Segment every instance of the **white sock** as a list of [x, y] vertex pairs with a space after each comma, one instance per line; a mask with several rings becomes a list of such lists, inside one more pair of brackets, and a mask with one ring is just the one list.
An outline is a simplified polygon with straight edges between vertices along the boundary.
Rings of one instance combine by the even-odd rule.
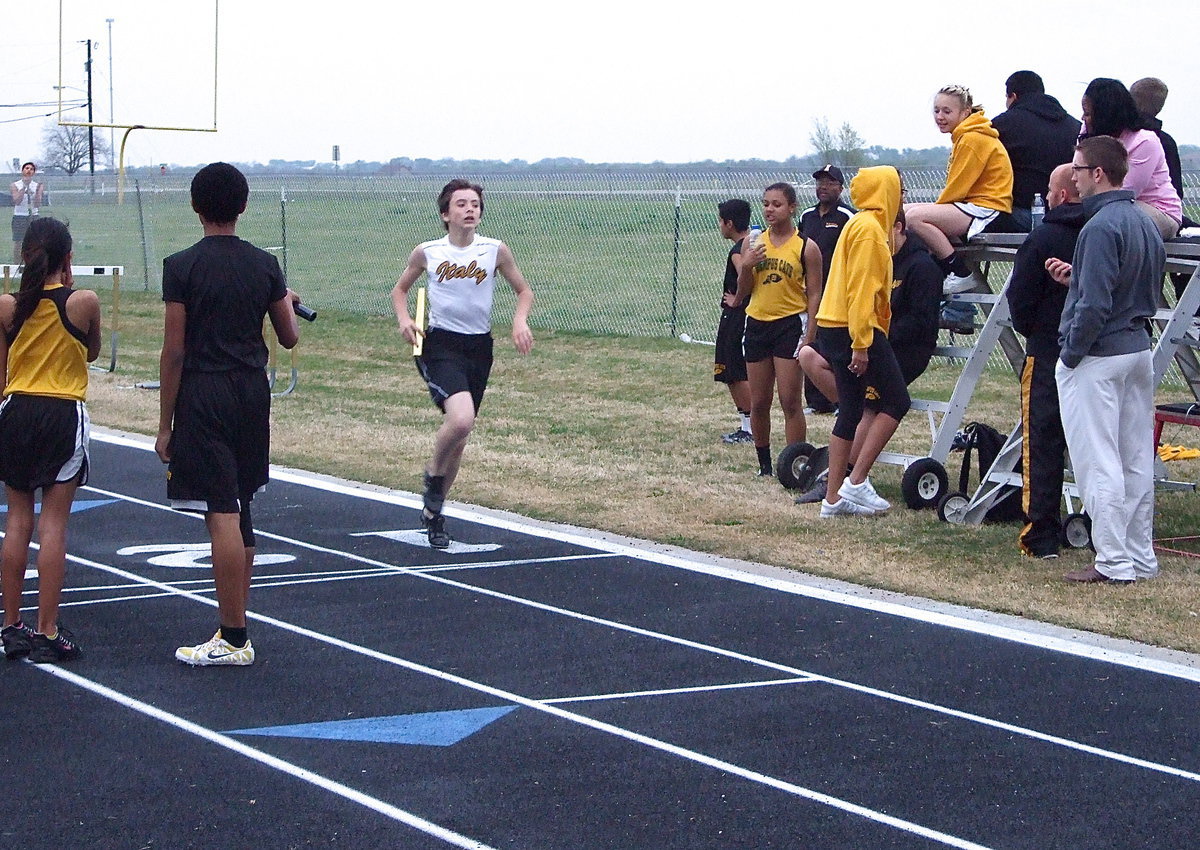
[[740, 429], [749, 433], [751, 431], [750, 420], [750, 416], [748, 412], [739, 411], [740, 421], [741, 419]]

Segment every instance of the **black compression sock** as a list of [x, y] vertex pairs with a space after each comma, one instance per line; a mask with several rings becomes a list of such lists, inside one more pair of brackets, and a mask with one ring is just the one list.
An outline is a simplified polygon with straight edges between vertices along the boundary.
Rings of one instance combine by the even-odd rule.
[[434, 476], [426, 472], [423, 477], [424, 489], [424, 507], [429, 514], [434, 515], [441, 513], [443, 507], [445, 495], [445, 476]]
[[248, 639], [246, 627], [236, 628], [221, 626], [221, 632], [222, 638], [233, 647], [240, 648], [245, 646]]
[[772, 462], [770, 446], [756, 446], [756, 451], [760, 468], [760, 470], [768, 472], [772, 469]]

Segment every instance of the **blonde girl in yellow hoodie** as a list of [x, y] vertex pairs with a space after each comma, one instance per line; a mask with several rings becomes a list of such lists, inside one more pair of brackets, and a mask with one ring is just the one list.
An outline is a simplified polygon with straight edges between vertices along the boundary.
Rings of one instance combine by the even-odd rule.
[[[850, 183], [851, 204], [859, 210], [846, 224], [835, 249], [816, 320], [818, 349], [828, 360], [838, 388], [838, 411], [830, 439], [827, 489], [820, 511], [821, 518], [874, 515], [888, 510], [891, 505], [877, 494], [868, 477], [871, 467], [911, 405], [906, 383], [887, 337], [891, 322], [892, 254], [890, 235], [901, 205], [902, 189], [900, 175], [893, 166], [862, 168]], [[850, 451], [865, 408], [869, 404], [877, 413], [862, 437], [853, 473], [847, 474]], [[876, 389], [873, 399], [867, 401], [868, 386]]]
[[939, 132], [951, 134], [952, 144], [945, 187], [934, 204], [910, 204], [905, 206], [908, 228], [923, 240], [947, 276], [944, 286], [945, 293], [966, 291], [975, 285], [969, 269], [956, 251], [952, 240], [965, 241], [1000, 219], [1007, 219], [1012, 210], [1013, 171], [1010, 159], [995, 129], [985, 115], [981, 105], [975, 104], [968, 88], [952, 84], [940, 90], [934, 98], [933, 115]]

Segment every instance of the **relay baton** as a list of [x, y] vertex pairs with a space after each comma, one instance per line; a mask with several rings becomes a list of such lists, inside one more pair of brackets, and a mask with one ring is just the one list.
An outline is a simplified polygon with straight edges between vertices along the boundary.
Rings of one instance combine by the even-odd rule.
[[416, 326], [416, 340], [412, 346], [412, 353], [414, 357], [418, 357], [422, 355], [424, 337], [426, 305], [425, 301], [426, 291], [423, 286], [417, 289], [415, 322]]

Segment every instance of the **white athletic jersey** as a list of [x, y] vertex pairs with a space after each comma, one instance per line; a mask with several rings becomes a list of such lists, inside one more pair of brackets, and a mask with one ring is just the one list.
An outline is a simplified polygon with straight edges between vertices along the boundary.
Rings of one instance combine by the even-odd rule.
[[429, 327], [467, 334], [489, 333], [498, 254], [502, 241], [475, 234], [472, 244], [462, 249], [451, 244], [448, 235], [436, 240], [423, 243], [420, 247], [425, 256], [428, 285]]
[[40, 209], [32, 203], [37, 199], [37, 194], [40, 184], [36, 181], [30, 181], [27, 188], [22, 179], [14, 182], [12, 186], [20, 192], [19, 199], [15, 205], [13, 216], [37, 216]]

